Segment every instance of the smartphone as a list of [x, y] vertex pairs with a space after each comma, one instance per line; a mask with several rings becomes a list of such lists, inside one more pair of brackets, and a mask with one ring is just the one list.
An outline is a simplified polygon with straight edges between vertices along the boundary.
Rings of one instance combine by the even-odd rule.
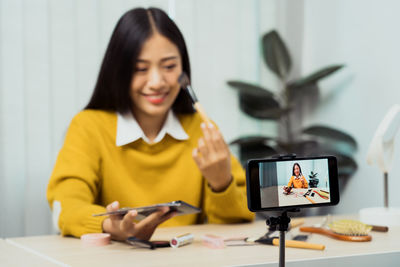
[[295, 208], [304, 208], [335, 205], [339, 203], [337, 160], [335, 156], [317, 156], [319, 157], [289, 158], [278, 158], [258, 159], [248, 160], [246, 168], [247, 192], [248, 206], [249, 210], [255, 212], [259, 211], [278, 210], [287, 210]]
[[93, 216], [119, 215], [124, 216], [129, 210], [137, 210], [138, 214], [136, 217], [137, 220], [141, 220], [143, 219], [152, 213], [156, 211], [161, 207], [169, 207], [170, 209], [169, 213], [172, 212], [177, 212], [177, 215], [181, 215], [197, 213], [201, 212], [201, 209], [200, 209], [180, 200], [175, 201], [147, 206], [133, 208], [129, 207], [122, 208], [115, 211], [97, 214], [93, 214]]

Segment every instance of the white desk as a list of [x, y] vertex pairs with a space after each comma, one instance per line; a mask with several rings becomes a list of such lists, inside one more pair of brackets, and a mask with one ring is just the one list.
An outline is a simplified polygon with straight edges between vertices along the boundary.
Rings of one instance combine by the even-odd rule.
[[[303, 205], [314, 204], [310, 201], [312, 201], [319, 204], [322, 203], [328, 203], [332, 200], [328, 199], [321, 198], [318, 194], [314, 193], [313, 195], [311, 194], [307, 197], [309, 198], [304, 197], [304, 194], [310, 189], [306, 188], [292, 188], [291, 192], [289, 195], [282, 193], [284, 192], [283, 187], [285, 186], [278, 186], [277, 189], [278, 187], [279, 206], [284, 206]], [[316, 188], [312, 190], [312, 194], [315, 190], [320, 190]]]
[[[201, 236], [205, 234], [212, 234], [227, 237], [241, 235], [258, 237], [266, 232], [265, 221], [257, 221], [249, 224], [231, 225], [196, 225], [180, 227], [162, 228], [158, 229], [152, 239], [168, 240], [175, 236], [186, 233], [192, 233], [195, 237], [194, 243], [178, 248], [160, 248], [153, 250], [132, 247], [124, 243], [114, 242], [110, 245], [102, 247], [82, 247], [79, 239], [56, 236], [43, 236], [14, 238], [8, 240], [18, 245], [21, 250], [25, 249], [21, 255], [25, 255], [30, 250], [47, 257], [47, 261], [55, 266], [60, 263], [72, 266], [187, 266], [276, 266], [279, 258], [279, 247], [264, 245], [229, 247], [222, 249], [211, 249], [201, 244]], [[326, 245], [326, 249], [322, 251], [291, 248], [286, 248], [286, 266], [349, 266], [353, 267], [360, 266], [399, 266], [400, 258], [400, 227], [393, 228], [387, 233], [372, 232], [373, 241], [362, 243], [339, 241], [321, 235], [313, 234], [307, 241]], [[321, 217], [306, 218], [306, 225], [317, 223], [321, 221]], [[13, 254], [9, 257], [18, 257]], [[298, 231], [294, 229], [294, 234]]]
[[54, 263], [42, 257], [35, 254], [34, 252], [30, 251], [29, 252], [19, 247], [18, 248], [18, 244], [14, 245], [13, 241], [9, 242], [3, 239], [0, 239], [0, 266], [37, 266], [39, 267], [54, 266]]

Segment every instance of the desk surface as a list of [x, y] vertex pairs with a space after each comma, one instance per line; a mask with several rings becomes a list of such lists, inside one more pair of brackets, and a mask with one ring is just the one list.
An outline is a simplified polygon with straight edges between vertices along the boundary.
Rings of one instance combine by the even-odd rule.
[[[161, 248], [154, 250], [133, 247], [124, 243], [114, 242], [110, 245], [102, 247], [83, 247], [79, 239], [56, 236], [42, 236], [15, 238], [8, 239], [7, 243], [11, 243], [25, 250], [24, 253], [34, 250], [37, 254], [32, 256], [43, 255], [55, 265], [61, 265], [55, 263], [62, 263], [73, 266], [156, 266], [164, 265], [185, 266], [240, 266], [244, 265], [263, 266], [276, 265], [279, 258], [279, 246], [262, 245], [227, 247], [223, 249], [211, 249], [201, 244], [201, 237], [205, 234], [212, 234], [225, 237], [244, 236], [258, 237], [266, 232], [265, 221], [257, 221], [249, 224], [231, 225], [198, 225], [164, 228], [157, 229], [152, 240], [170, 240], [172, 237], [186, 233], [192, 233], [195, 237], [194, 243], [178, 248]], [[376, 255], [389, 255], [390, 257], [384, 256], [383, 259], [400, 257], [400, 227], [392, 227], [388, 233], [372, 232], [373, 241], [360, 243], [352, 242], [338, 241], [322, 235], [312, 234], [308, 241], [326, 245], [326, 249], [322, 251], [291, 248], [286, 248], [286, 254], [287, 266], [290, 266], [290, 262], [325, 261], [329, 259], [345, 258]], [[321, 222], [321, 217], [306, 218], [306, 226]], [[299, 230], [293, 229], [293, 234], [297, 234]], [[354, 258], [353, 259], [347, 262], [354, 262]]]
[[[310, 194], [307, 199], [304, 195], [309, 189], [307, 188], [293, 188], [290, 194], [284, 194], [283, 186], [278, 186], [279, 207], [280, 206], [302, 205], [304, 205], [316, 203], [328, 203], [332, 200], [328, 199], [324, 199], [317, 194]], [[316, 190], [320, 190], [320, 188], [314, 188], [312, 192]]]
[[11, 243], [3, 239], [0, 239], [0, 266], [40, 266], [46, 267], [47, 266], [54, 266], [54, 263], [49, 260], [34, 254], [34, 253], [25, 250], [15, 245], [11, 241]]

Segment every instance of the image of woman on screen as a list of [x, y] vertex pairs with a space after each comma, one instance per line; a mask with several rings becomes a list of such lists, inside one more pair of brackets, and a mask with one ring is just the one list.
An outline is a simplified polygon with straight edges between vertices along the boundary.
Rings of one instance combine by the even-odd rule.
[[300, 165], [298, 163], [294, 163], [292, 171], [292, 175], [289, 182], [287, 186], [289, 187], [300, 188], [308, 188], [308, 183], [304, 176], [303, 176]]
[[[255, 216], [247, 208], [245, 173], [239, 162], [231, 153], [216, 124], [205, 124], [192, 105], [189, 95], [179, 84], [178, 78], [184, 71], [190, 79], [191, 74], [188, 53], [182, 33], [164, 11], [156, 8], [137, 8], [126, 12], [119, 20], [113, 32], [105, 53], [91, 99], [84, 109], [74, 116], [66, 133], [64, 143], [58, 155], [47, 189], [47, 198], [61, 234], [79, 237], [87, 233], [110, 233], [113, 240], [124, 240], [133, 236], [148, 241], [158, 226], [176, 226], [200, 223], [238, 223], [252, 220]], [[141, 221], [137, 221], [137, 210], [132, 210], [123, 216], [114, 215], [97, 217], [91, 215], [118, 210], [123, 207], [138, 207], [168, 202], [181, 200], [201, 209], [202, 213], [177, 216], [166, 207], [161, 208]]]

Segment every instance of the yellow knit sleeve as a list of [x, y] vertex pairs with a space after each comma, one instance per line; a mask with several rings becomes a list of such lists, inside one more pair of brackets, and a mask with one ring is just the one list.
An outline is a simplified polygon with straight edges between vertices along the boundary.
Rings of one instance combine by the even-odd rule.
[[205, 186], [205, 196], [204, 209], [207, 217], [208, 223], [236, 223], [250, 221], [254, 219], [255, 214], [249, 211], [247, 207], [246, 184], [245, 172], [236, 158], [232, 154], [231, 157], [232, 173], [233, 181], [224, 192], [213, 192], [209, 186]]
[[303, 175], [304, 183], [304, 188], [308, 188], [308, 183], [305, 177]]
[[70, 235], [78, 237], [85, 233], [98, 232], [102, 232], [102, 225], [103, 217], [93, 217], [92, 214], [106, 211], [104, 207], [94, 204], [99, 195], [100, 187], [100, 177], [99, 173], [101, 160], [98, 146], [96, 146], [96, 131], [84, 111], [75, 116], [72, 121], [67, 132], [63, 146], [59, 153], [56, 163], [47, 188], [47, 199], [52, 208], [55, 200], [61, 203], [61, 211], [59, 216], [58, 225], [63, 235]]
[[293, 186], [293, 182], [294, 178], [295, 177], [291, 176], [290, 180], [287, 186], [289, 187]]

